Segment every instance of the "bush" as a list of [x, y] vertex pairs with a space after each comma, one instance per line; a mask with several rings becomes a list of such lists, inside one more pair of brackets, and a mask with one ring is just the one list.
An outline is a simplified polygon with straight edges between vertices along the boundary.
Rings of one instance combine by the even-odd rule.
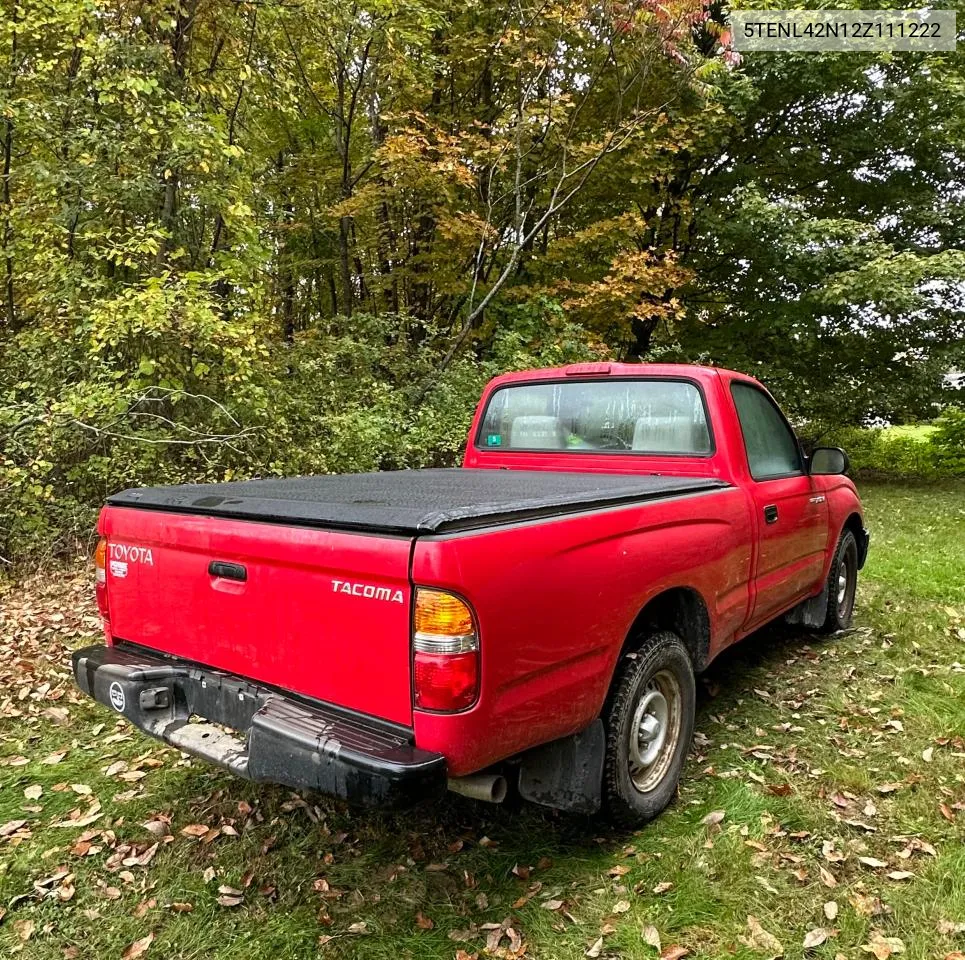
[[950, 407], [936, 422], [936, 430], [929, 439], [929, 444], [933, 450], [936, 468], [944, 475], [953, 476], [965, 476], [965, 410]]
[[965, 477], [965, 412], [951, 407], [935, 423], [935, 429], [927, 435], [913, 436], [897, 434], [887, 429], [858, 427], [810, 431], [820, 438], [819, 445], [839, 446], [846, 450], [850, 458], [853, 471], [857, 476], [931, 480]]
[[12, 563], [34, 562], [90, 548], [98, 509], [108, 494], [130, 486], [240, 479], [252, 477], [453, 465], [459, 462], [475, 404], [487, 379], [504, 370], [599, 358], [602, 354], [586, 333], [549, 305], [533, 304], [488, 332], [490, 345], [484, 358], [463, 356], [440, 373], [440, 362], [451, 339], [409, 317], [354, 315], [297, 335], [293, 343], [272, 342], [270, 351], [255, 334], [261, 319], [236, 308], [226, 313], [207, 277], [188, 275], [182, 279], [157, 278], [94, 305], [72, 325], [31, 327], [5, 343], [0, 363], [0, 556]]

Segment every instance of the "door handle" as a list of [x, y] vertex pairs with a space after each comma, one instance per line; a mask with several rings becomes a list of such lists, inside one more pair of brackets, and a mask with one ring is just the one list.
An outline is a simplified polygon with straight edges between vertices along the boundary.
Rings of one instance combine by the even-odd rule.
[[778, 521], [779, 515], [777, 505], [768, 505], [764, 507], [764, 517], [767, 524], [772, 524]]
[[208, 567], [208, 571], [211, 576], [243, 582], [247, 580], [247, 573], [245, 565], [220, 561], [211, 561]]

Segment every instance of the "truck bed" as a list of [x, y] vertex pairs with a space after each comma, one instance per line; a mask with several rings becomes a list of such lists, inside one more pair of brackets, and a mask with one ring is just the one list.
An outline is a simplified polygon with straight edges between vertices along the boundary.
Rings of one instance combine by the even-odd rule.
[[730, 485], [713, 477], [682, 477], [454, 468], [334, 475], [129, 489], [108, 498], [113, 506], [293, 525], [403, 535], [443, 533], [696, 493]]

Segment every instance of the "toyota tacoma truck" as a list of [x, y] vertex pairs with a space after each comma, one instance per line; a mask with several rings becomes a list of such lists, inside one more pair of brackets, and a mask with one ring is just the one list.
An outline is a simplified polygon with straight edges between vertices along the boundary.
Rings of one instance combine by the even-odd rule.
[[129, 489], [110, 497], [99, 518], [95, 589], [106, 642], [74, 652], [73, 671], [81, 689], [161, 741], [245, 777], [377, 804], [402, 805], [437, 796], [447, 789], [498, 802], [510, 786], [531, 801], [566, 810], [605, 813], [628, 826], [653, 818], [673, 799], [693, 734], [696, 676], [726, 647], [779, 616], [824, 633], [848, 628], [869, 540], [844, 451], [831, 447], [804, 452], [785, 416], [760, 383], [740, 373], [699, 366], [595, 363], [503, 375], [487, 385], [474, 417], [462, 467]]

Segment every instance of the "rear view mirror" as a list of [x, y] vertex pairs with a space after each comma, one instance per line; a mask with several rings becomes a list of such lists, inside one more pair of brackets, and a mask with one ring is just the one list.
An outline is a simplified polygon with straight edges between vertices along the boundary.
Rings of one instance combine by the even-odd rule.
[[811, 453], [809, 473], [813, 475], [836, 475], [845, 474], [851, 465], [846, 453], [842, 449], [834, 447], [818, 447]]

